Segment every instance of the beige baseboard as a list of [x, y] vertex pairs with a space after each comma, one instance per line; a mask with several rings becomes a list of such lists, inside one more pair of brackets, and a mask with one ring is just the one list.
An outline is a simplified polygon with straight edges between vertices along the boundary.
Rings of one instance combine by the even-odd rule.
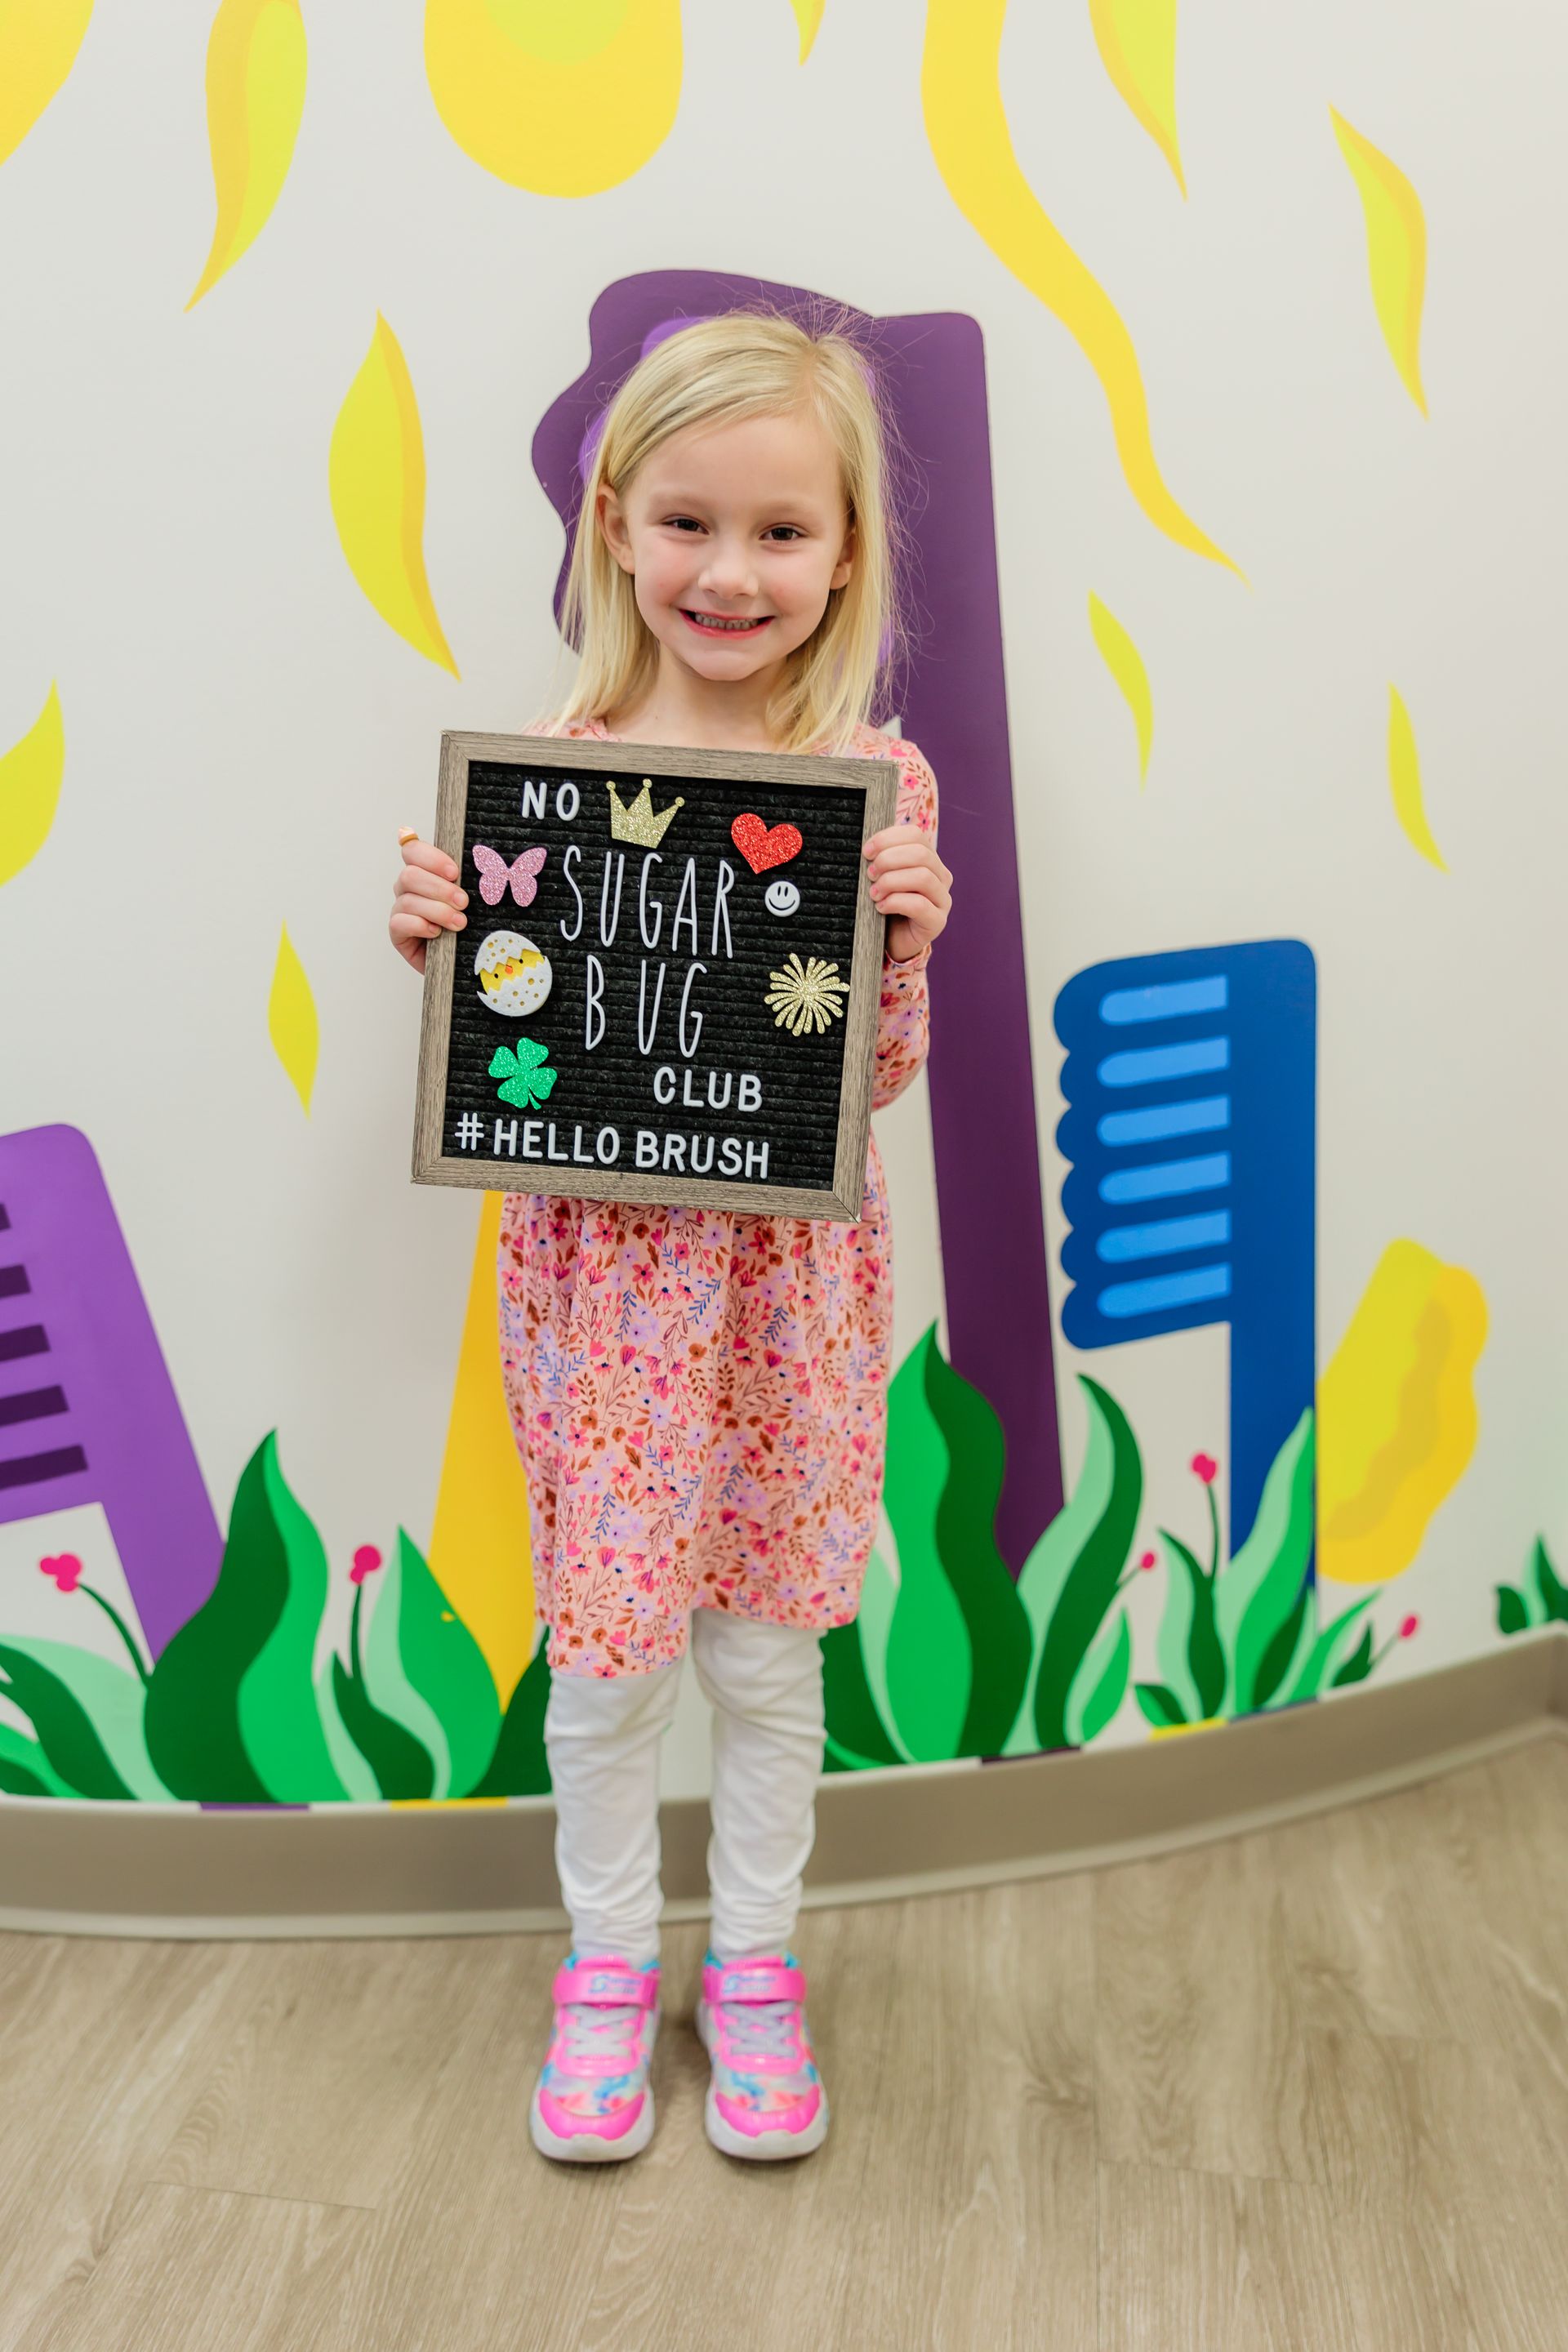
[[[881, 1899], [1107, 1865], [1256, 1829], [1427, 1780], [1533, 1738], [1568, 1735], [1568, 1628], [1551, 1627], [1448, 1668], [1176, 1738], [985, 1765], [933, 1767], [832, 1776], [822, 1784], [806, 1899], [812, 1906]], [[146, 1937], [253, 1938], [437, 1935], [558, 1929], [563, 1925], [552, 1861], [553, 1812], [547, 1800], [416, 1811], [351, 1805], [298, 1812], [204, 1812], [191, 1807], [0, 1797], [0, 1929]], [[665, 1883], [672, 1918], [705, 1914], [707, 1803], [688, 1799], [662, 1808]]]

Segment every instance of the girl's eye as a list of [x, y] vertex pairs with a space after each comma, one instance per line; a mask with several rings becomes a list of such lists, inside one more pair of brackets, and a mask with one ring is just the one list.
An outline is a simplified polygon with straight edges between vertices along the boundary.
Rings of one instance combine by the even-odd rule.
[[689, 516], [672, 516], [666, 519], [668, 525], [678, 530], [695, 531], [701, 529], [700, 523], [695, 519]]
[[798, 539], [805, 535], [795, 526], [775, 526], [771, 528], [766, 535], [773, 539]]

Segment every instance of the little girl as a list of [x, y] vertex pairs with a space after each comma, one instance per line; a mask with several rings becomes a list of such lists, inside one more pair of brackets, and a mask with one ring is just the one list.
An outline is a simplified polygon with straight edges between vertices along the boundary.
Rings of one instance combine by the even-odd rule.
[[[854, 1618], [879, 1503], [891, 1318], [889, 1234], [884, 1175], [872, 1140], [860, 1221], [834, 1223], [548, 1196], [506, 1196], [499, 1261], [505, 1394], [528, 1480], [538, 1606], [550, 1629], [546, 1743], [557, 1811], [556, 1860], [574, 1945], [554, 1982], [554, 2031], [531, 2106], [531, 2136], [547, 2157], [594, 2163], [635, 2156], [654, 2130], [649, 2061], [659, 2014], [658, 1742], [671, 1719], [685, 1647], [713, 1708], [710, 1937], [696, 2023], [712, 2061], [705, 2127], [719, 2148], [748, 2159], [795, 2157], [821, 2145], [829, 2111], [805, 2026], [805, 1975], [792, 1949], [824, 1743], [820, 1634]], [[866, 723], [896, 626], [883, 440], [870, 366], [843, 331], [809, 331], [778, 314], [745, 310], [679, 330], [641, 358], [609, 406], [575, 529], [564, 624], [582, 662], [563, 710], [531, 731], [728, 751], [850, 753], [900, 763], [899, 821], [865, 844], [869, 891], [887, 918], [873, 1105], [887, 1106], [911, 1082], [928, 1050], [927, 958], [949, 915], [951, 875], [936, 854], [936, 784], [920, 751]], [[416, 971], [440, 928], [463, 929], [467, 896], [451, 859], [410, 839], [395, 887], [390, 937]], [[598, 1540], [606, 1496], [614, 1501], [615, 1546]]]

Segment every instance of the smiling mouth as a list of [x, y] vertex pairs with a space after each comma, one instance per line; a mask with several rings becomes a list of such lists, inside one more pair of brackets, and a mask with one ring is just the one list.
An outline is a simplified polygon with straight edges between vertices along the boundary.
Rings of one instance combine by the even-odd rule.
[[732, 619], [722, 616], [700, 613], [686, 608], [680, 608], [684, 618], [692, 625], [706, 634], [721, 634], [734, 635], [756, 634], [767, 625], [772, 616], [762, 616], [752, 619]]

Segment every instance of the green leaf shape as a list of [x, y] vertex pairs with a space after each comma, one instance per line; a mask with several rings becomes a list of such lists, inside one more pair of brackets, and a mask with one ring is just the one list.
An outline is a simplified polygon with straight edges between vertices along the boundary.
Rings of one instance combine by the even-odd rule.
[[[1191, 1704], [1188, 1720], [1205, 1720], [1220, 1712], [1227, 1673], [1216, 1627], [1215, 1580], [1204, 1570], [1192, 1549], [1166, 1529], [1160, 1528], [1161, 1538], [1182, 1570], [1180, 1575], [1167, 1566], [1167, 1610], [1173, 1591], [1179, 1589], [1184, 1595], [1179, 1618], [1185, 1622], [1185, 1654], [1175, 1656], [1175, 1632], [1168, 1642], [1163, 1619], [1156, 1653], [1167, 1684]], [[1184, 1679], [1178, 1677], [1177, 1666], [1184, 1670]]]
[[[401, 1528], [398, 1532], [398, 1601], [395, 1618], [395, 1649], [409, 1686], [430, 1707], [440, 1732], [437, 1795], [467, 1796], [487, 1769], [499, 1736], [502, 1714], [493, 1675], [478, 1643], [454, 1608], [416, 1546]], [[390, 1600], [384, 1591], [372, 1625], [365, 1673], [379, 1698], [383, 1694], [374, 1668], [379, 1664], [377, 1624]]]
[[260, 1648], [240, 1678], [237, 1710], [240, 1738], [259, 1778], [278, 1802], [338, 1801], [348, 1795], [334, 1769], [315, 1696], [313, 1665], [331, 1580], [325, 1550], [314, 1524], [286, 1483], [273, 1437], [261, 1448], [263, 1498], [282, 1549], [285, 1586], [282, 1608]]
[[1530, 1630], [1532, 1622], [1527, 1594], [1507, 1585], [1500, 1585], [1496, 1587], [1497, 1603], [1497, 1622], [1500, 1633], [1509, 1637]]
[[829, 1630], [822, 1638], [824, 1703], [828, 1748], [845, 1761], [829, 1763], [826, 1769], [860, 1769], [876, 1765], [894, 1765], [903, 1762], [876, 1706], [867, 1675], [858, 1620]]
[[1369, 1625], [1363, 1629], [1362, 1640], [1352, 1655], [1335, 1673], [1332, 1686], [1342, 1687], [1364, 1680], [1371, 1671], [1373, 1661], [1373, 1630]]
[[352, 1802], [372, 1802], [379, 1801], [382, 1793], [374, 1771], [345, 1725], [339, 1706], [333, 1670], [340, 1663], [334, 1654], [323, 1665], [316, 1679], [318, 1710], [334, 1769]]
[[1104, 1623], [1089, 1645], [1068, 1690], [1065, 1717], [1069, 1740], [1078, 1747], [1089, 1745], [1113, 1718], [1124, 1699], [1130, 1676], [1131, 1655], [1131, 1628], [1124, 1609]]
[[923, 1395], [946, 1445], [950, 1467], [936, 1514], [935, 1546], [965, 1621], [973, 1667], [969, 1698], [955, 1752], [961, 1755], [999, 1755], [1019, 1710], [1029, 1672], [1032, 1639], [1027, 1613], [994, 1538], [994, 1522], [1005, 1475], [1005, 1439], [999, 1419], [985, 1396], [952, 1369], [940, 1350], [933, 1323], [921, 1344]]
[[948, 1444], [925, 1393], [924, 1358], [932, 1335], [910, 1352], [891, 1381], [889, 1395], [885, 1506], [897, 1542], [900, 1581], [885, 1654], [888, 1694], [900, 1741], [915, 1761], [944, 1760], [955, 1757], [968, 1715], [972, 1683], [972, 1645], [963, 1611], [944, 1568], [937, 1539], [940, 1510], [952, 1468]]
[[[1142, 1505], [1143, 1475], [1137, 1444], [1124, 1412], [1109, 1393], [1087, 1375], [1078, 1375], [1089, 1412], [1089, 1443], [1082, 1472], [1071, 1500], [1039, 1538], [1023, 1570], [1018, 1587], [1035, 1633], [1037, 1660], [1032, 1687], [1035, 1743], [1042, 1750], [1068, 1746], [1067, 1702], [1079, 1668], [1111, 1606], [1132, 1542]], [[1020, 1752], [1011, 1740], [1006, 1752]]]
[[[1198, 1720], [1204, 1713], [1192, 1661], [1192, 1638], [1199, 1596], [1207, 1599], [1208, 1582], [1190, 1549], [1163, 1528], [1158, 1531], [1167, 1554], [1162, 1612], [1156, 1637], [1156, 1657], [1163, 1680], [1160, 1685], [1137, 1686], [1163, 1689], [1179, 1706], [1178, 1720]], [[1211, 1598], [1206, 1608], [1211, 1632], [1213, 1616]], [[1162, 1723], [1168, 1718], [1155, 1716], [1149, 1720]]]
[[[79, 1674], [80, 1662], [89, 1654], [69, 1649], [69, 1645], [22, 1638], [0, 1643], [0, 1669], [8, 1679], [0, 1683], [0, 1690], [30, 1718], [45, 1758], [75, 1795], [94, 1800], [134, 1801], [135, 1792], [116, 1769], [92, 1715], [71, 1685], [38, 1653], [66, 1651], [79, 1669], [71, 1680], [80, 1687], [90, 1679]], [[95, 1656], [92, 1663], [136, 1688], [133, 1678]]]
[[[435, 1784], [427, 1793], [441, 1800], [454, 1793], [450, 1749], [447, 1732], [437, 1708], [409, 1676], [401, 1633], [405, 1600], [406, 1558], [401, 1544], [374, 1579], [374, 1599], [363, 1640], [363, 1660], [353, 1660], [362, 1668], [364, 1691], [377, 1713], [400, 1726], [432, 1760]], [[499, 1728], [500, 1712], [498, 1704], [486, 1760]]]
[[10, 1794], [60, 1796], [71, 1797], [78, 1793], [50, 1764], [39, 1742], [8, 1722], [0, 1722], [0, 1789]]
[[503, 1079], [497, 1091], [501, 1098], [516, 1106], [527, 1108], [548, 1099], [559, 1074], [553, 1068], [544, 1067], [550, 1048], [526, 1037], [519, 1037], [514, 1047], [502, 1045], [497, 1048], [489, 1066], [489, 1076]]
[[1292, 1681], [1287, 1685], [1281, 1705], [1289, 1705], [1317, 1696], [1322, 1689], [1331, 1686], [1345, 1655], [1349, 1641], [1364, 1612], [1373, 1606], [1379, 1596], [1380, 1588], [1363, 1596], [1317, 1633]]
[[493, 1756], [483, 1777], [468, 1793], [472, 1797], [518, 1797], [548, 1795], [552, 1787], [542, 1729], [551, 1681], [546, 1643], [541, 1639], [528, 1666], [515, 1686], [502, 1720]]
[[1538, 1538], [1533, 1549], [1532, 1564], [1537, 1586], [1546, 1622], [1568, 1622], [1568, 1591], [1556, 1575], [1543, 1539]]
[[1256, 1675], [1253, 1705], [1258, 1710], [1276, 1703], [1301, 1650], [1303, 1640], [1310, 1640], [1309, 1616], [1312, 1587], [1305, 1578], [1292, 1610], [1272, 1637], [1260, 1660]]
[[1224, 1713], [1236, 1716], [1256, 1710], [1258, 1672], [1273, 1639], [1296, 1607], [1307, 1573], [1313, 1535], [1314, 1472], [1313, 1414], [1309, 1407], [1279, 1450], [1268, 1473], [1254, 1527], [1242, 1547], [1219, 1572], [1215, 1600], [1216, 1627], [1228, 1668]]
[[376, 1707], [363, 1684], [353, 1678], [336, 1654], [331, 1662], [334, 1693], [342, 1720], [374, 1773], [380, 1793], [384, 1799], [424, 1800], [433, 1795], [435, 1763], [427, 1749], [403, 1725]]
[[1139, 1683], [1133, 1687], [1137, 1703], [1150, 1724], [1156, 1728], [1166, 1728], [1195, 1719], [1184, 1712], [1182, 1703], [1165, 1685]]
[[[147, 1751], [144, 1717], [145, 1686], [139, 1674], [94, 1651], [40, 1637], [12, 1635], [11, 1646], [50, 1673], [70, 1692], [90, 1724], [114, 1771], [136, 1800], [168, 1802], [172, 1793], [153, 1768]], [[69, 1779], [68, 1767], [58, 1767]]]
[[902, 1743], [889, 1691], [887, 1675], [887, 1651], [893, 1613], [897, 1604], [899, 1587], [883, 1556], [874, 1549], [868, 1558], [856, 1622], [859, 1632], [862, 1661], [873, 1703], [900, 1761], [915, 1761]]
[[270, 1434], [249, 1458], [238, 1480], [218, 1578], [208, 1599], [171, 1637], [154, 1664], [146, 1696], [145, 1723], [148, 1749], [154, 1766], [177, 1799], [266, 1803], [274, 1794], [262, 1781], [244, 1745], [239, 1725], [238, 1693], [241, 1678], [280, 1617], [287, 1593], [287, 1555], [267, 1499], [263, 1463], [276, 1439]]

